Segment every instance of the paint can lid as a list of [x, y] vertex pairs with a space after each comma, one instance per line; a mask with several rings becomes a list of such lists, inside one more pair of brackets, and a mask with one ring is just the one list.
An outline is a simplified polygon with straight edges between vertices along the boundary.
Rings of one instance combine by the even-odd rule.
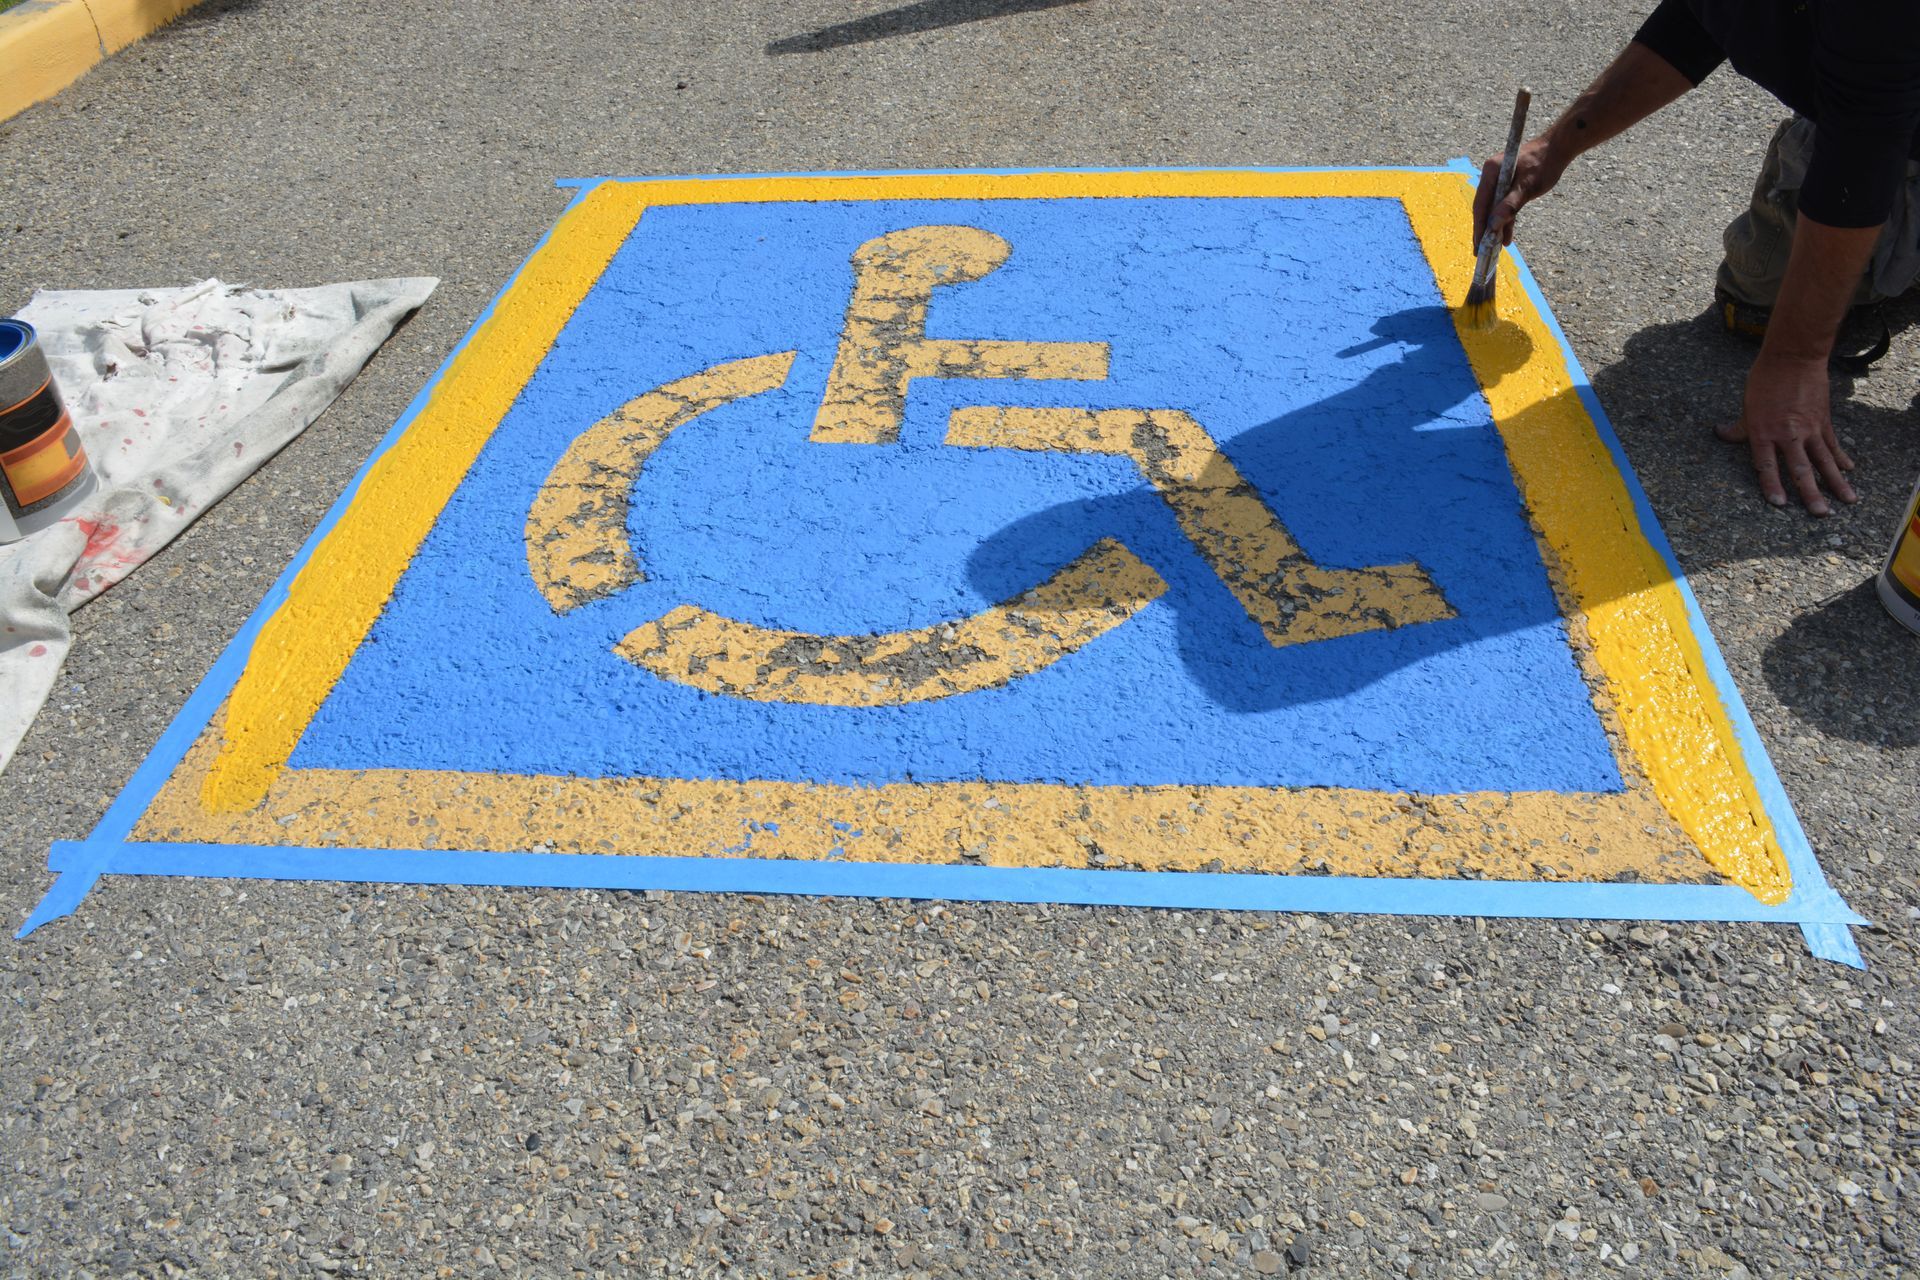
[[26, 322], [8, 318], [0, 320], [0, 365], [4, 363], [33, 342], [35, 334], [32, 326]]
[[43, 352], [37, 344], [35, 329], [26, 322], [15, 319], [0, 319], [0, 412], [13, 407], [34, 395], [51, 378], [51, 371]]

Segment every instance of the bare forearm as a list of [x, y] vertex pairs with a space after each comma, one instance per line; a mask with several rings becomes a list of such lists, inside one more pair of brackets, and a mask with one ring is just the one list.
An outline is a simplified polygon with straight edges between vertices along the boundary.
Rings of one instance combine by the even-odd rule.
[[1495, 207], [1493, 197], [1500, 159], [1487, 160], [1475, 199], [1472, 235], [1476, 247], [1487, 227], [1499, 231], [1504, 242], [1511, 242], [1514, 219], [1521, 208], [1554, 188], [1570, 162], [1581, 153], [1613, 137], [1682, 96], [1693, 84], [1674, 65], [1645, 45], [1633, 41], [1547, 130], [1520, 148], [1507, 197]]
[[1815, 221], [1803, 213], [1798, 217], [1788, 266], [1760, 352], [1748, 374], [1741, 420], [1725, 438], [1747, 440], [1762, 492], [1773, 505], [1786, 505], [1789, 484], [1812, 514], [1822, 516], [1831, 512], [1826, 492], [1850, 504], [1857, 497], [1844, 473], [1853, 467], [1832, 426], [1828, 361], [1835, 335], [1878, 237], [1878, 228], [1838, 228]]
[[1541, 136], [1564, 163], [1615, 136], [1678, 99], [1694, 86], [1671, 63], [1638, 42], [1629, 45]]
[[1874, 250], [1881, 228], [1839, 228], [1820, 223], [1802, 213], [1797, 220], [1788, 266], [1766, 333], [1760, 356], [1761, 360], [1826, 362], [1832, 349], [1834, 338]]

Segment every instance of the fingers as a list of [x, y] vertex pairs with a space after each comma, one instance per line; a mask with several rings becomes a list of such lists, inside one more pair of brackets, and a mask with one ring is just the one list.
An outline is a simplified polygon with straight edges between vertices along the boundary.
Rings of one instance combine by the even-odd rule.
[[[1823, 427], [1824, 443], [1842, 471], [1852, 471], [1855, 465], [1852, 459], [1841, 447], [1830, 419]], [[1855, 499], [1847, 497], [1848, 502]]]
[[[1786, 483], [1790, 482], [1801, 502], [1810, 514], [1823, 517], [1831, 514], [1832, 508], [1827, 493], [1847, 503], [1857, 502], [1857, 497], [1834, 454], [1820, 441], [1803, 442], [1791, 439], [1783, 442], [1751, 441], [1751, 454], [1760, 489], [1768, 502], [1776, 507], [1787, 505]], [[1784, 458], [1785, 465], [1783, 478], [1781, 463]]]
[[1499, 205], [1495, 215], [1496, 223], [1502, 226], [1502, 243], [1507, 246], [1512, 244], [1517, 216], [1523, 201], [1517, 198], [1517, 193], [1510, 191], [1506, 199]]
[[1849, 504], [1857, 502], [1857, 495], [1843, 472], [1851, 467], [1850, 461], [1842, 465], [1843, 454], [1838, 451], [1837, 446], [1821, 440], [1817, 440], [1809, 444], [1807, 452], [1827, 490], [1835, 497]]
[[1538, 191], [1531, 189], [1530, 173], [1533, 165], [1523, 147], [1506, 195], [1497, 206], [1492, 202], [1505, 153], [1484, 163], [1479, 184], [1475, 191], [1473, 206], [1473, 247], [1476, 252], [1489, 227], [1500, 231], [1502, 245], [1510, 245], [1513, 241], [1517, 214]]
[[1504, 156], [1487, 161], [1483, 166], [1480, 181], [1475, 191], [1473, 206], [1473, 221], [1472, 248], [1476, 252], [1487, 227], [1500, 166]]
[[1794, 440], [1782, 444], [1779, 450], [1785, 459], [1787, 476], [1809, 513], [1816, 516], [1827, 516], [1831, 509], [1826, 496], [1820, 487], [1818, 470], [1809, 457], [1808, 450], [1801, 442]]
[[1750, 444], [1752, 462], [1763, 497], [1771, 506], [1784, 507], [1788, 502], [1782, 482], [1774, 444], [1751, 439]]

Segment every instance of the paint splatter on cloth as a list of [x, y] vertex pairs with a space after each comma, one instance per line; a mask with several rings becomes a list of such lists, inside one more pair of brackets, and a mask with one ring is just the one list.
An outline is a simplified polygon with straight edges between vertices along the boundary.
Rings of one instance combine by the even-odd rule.
[[337, 397], [402, 319], [423, 304], [439, 281], [422, 277], [353, 282], [287, 291], [234, 287], [213, 278], [187, 287], [155, 290], [39, 291], [18, 317], [33, 325], [101, 483], [69, 517], [15, 543], [0, 546], [0, 769], [4, 768], [51, 689], [71, 642], [68, 615], [134, 570], [310, 424]]

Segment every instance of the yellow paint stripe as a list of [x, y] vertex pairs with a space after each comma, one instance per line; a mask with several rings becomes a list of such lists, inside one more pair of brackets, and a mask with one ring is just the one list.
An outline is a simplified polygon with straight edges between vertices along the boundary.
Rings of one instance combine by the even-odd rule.
[[257, 804], [375, 619], [421, 541], [565, 323], [636, 223], [643, 206], [630, 190], [603, 184], [569, 210], [466, 344], [409, 428], [369, 471], [351, 504], [289, 587], [288, 598], [266, 621], [230, 698], [221, 755], [205, 781], [204, 802], [216, 811], [237, 811]]
[[715, 693], [750, 700], [865, 707], [903, 705], [996, 687], [1043, 669], [1120, 625], [1166, 591], [1166, 583], [1120, 543], [1102, 540], [1045, 582], [1013, 600], [951, 623], [876, 635], [824, 635], [770, 629], [686, 605], [634, 630], [615, 647], [620, 656], [664, 678]]
[[1457, 175], [1380, 170], [1280, 173], [1204, 171], [1156, 172], [901, 175], [825, 177], [682, 179], [620, 183], [650, 208], [690, 204], [753, 203], [793, 201], [954, 200], [1187, 197], [1374, 197], [1397, 200], [1422, 183], [1457, 184]]
[[[1782, 900], [1791, 886], [1785, 863], [1710, 678], [1679, 593], [1643, 535], [1626, 488], [1577, 397], [1551, 334], [1525, 302], [1510, 261], [1501, 260], [1503, 308], [1516, 319], [1487, 334], [1464, 329], [1460, 335], [1508, 446], [1509, 457], [1568, 602], [1577, 607], [1623, 722], [1630, 786], [1642, 767], [1663, 804], [1717, 869], [1771, 903]], [[531, 347], [542, 353], [643, 207], [728, 202], [835, 200], [1138, 197], [1377, 197], [1402, 201], [1446, 299], [1463, 297], [1471, 258], [1464, 247], [1469, 187], [1460, 175], [1362, 171], [1254, 175], [1235, 172], [985, 175], [693, 180], [604, 185], [564, 219], [540, 257], [597, 260], [564, 307], [529, 308], [514, 324], [490, 324], [500, 354], [517, 360]], [[347, 581], [300, 588], [318, 575], [319, 553], [273, 620], [236, 692], [227, 738], [241, 716], [240, 743], [207, 778], [206, 797], [223, 809], [241, 808], [261, 797], [406, 564], [393, 555]], [[429, 527], [448, 493], [426, 488], [411, 494], [410, 527]], [[486, 367], [470, 361], [435, 394], [438, 403], [467, 381], [489, 382]], [[480, 440], [496, 425], [505, 404], [491, 417], [470, 419]], [[1514, 346], [1535, 363], [1512, 375]], [[351, 508], [334, 535], [362, 525]], [[296, 650], [302, 638], [316, 645], [310, 656]]]
[[[1665, 806], [1719, 872], [1770, 904], [1785, 900], [1792, 886], [1786, 859], [1750, 776], [1737, 736], [1715, 690], [1680, 592], [1660, 554], [1646, 538], [1624, 480], [1575, 390], [1558, 342], [1527, 298], [1510, 257], [1501, 255], [1497, 292], [1503, 321], [1488, 331], [1457, 322], [1455, 326], [1499, 427], [1518, 484], [1563, 591], [1582, 614], [1596, 663], [1608, 680], [1628, 749]], [[1472, 264], [1463, 229], [1470, 225], [1471, 187], [1459, 175], [1411, 175], [1404, 204], [1445, 299], [1464, 299]]]
[[1419, 796], [1333, 788], [1117, 787], [1003, 783], [906, 783], [867, 787], [788, 782], [502, 775], [425, 770], [284, 770], [262, 806], [241, 814], [210, 814], [198, 802], [198, 780], [213, 752], [204, 738], [162, 790], [133, 833], [136, 841], [239, 842], [271, 846], [515, 851], [533, 849], [562, 853], [761, 857], [1017, 867], [1086, 867], [1595, 882], [1701, 883], [1712, 875], [1648, 791], [1586, 795], [1538, 792]]

